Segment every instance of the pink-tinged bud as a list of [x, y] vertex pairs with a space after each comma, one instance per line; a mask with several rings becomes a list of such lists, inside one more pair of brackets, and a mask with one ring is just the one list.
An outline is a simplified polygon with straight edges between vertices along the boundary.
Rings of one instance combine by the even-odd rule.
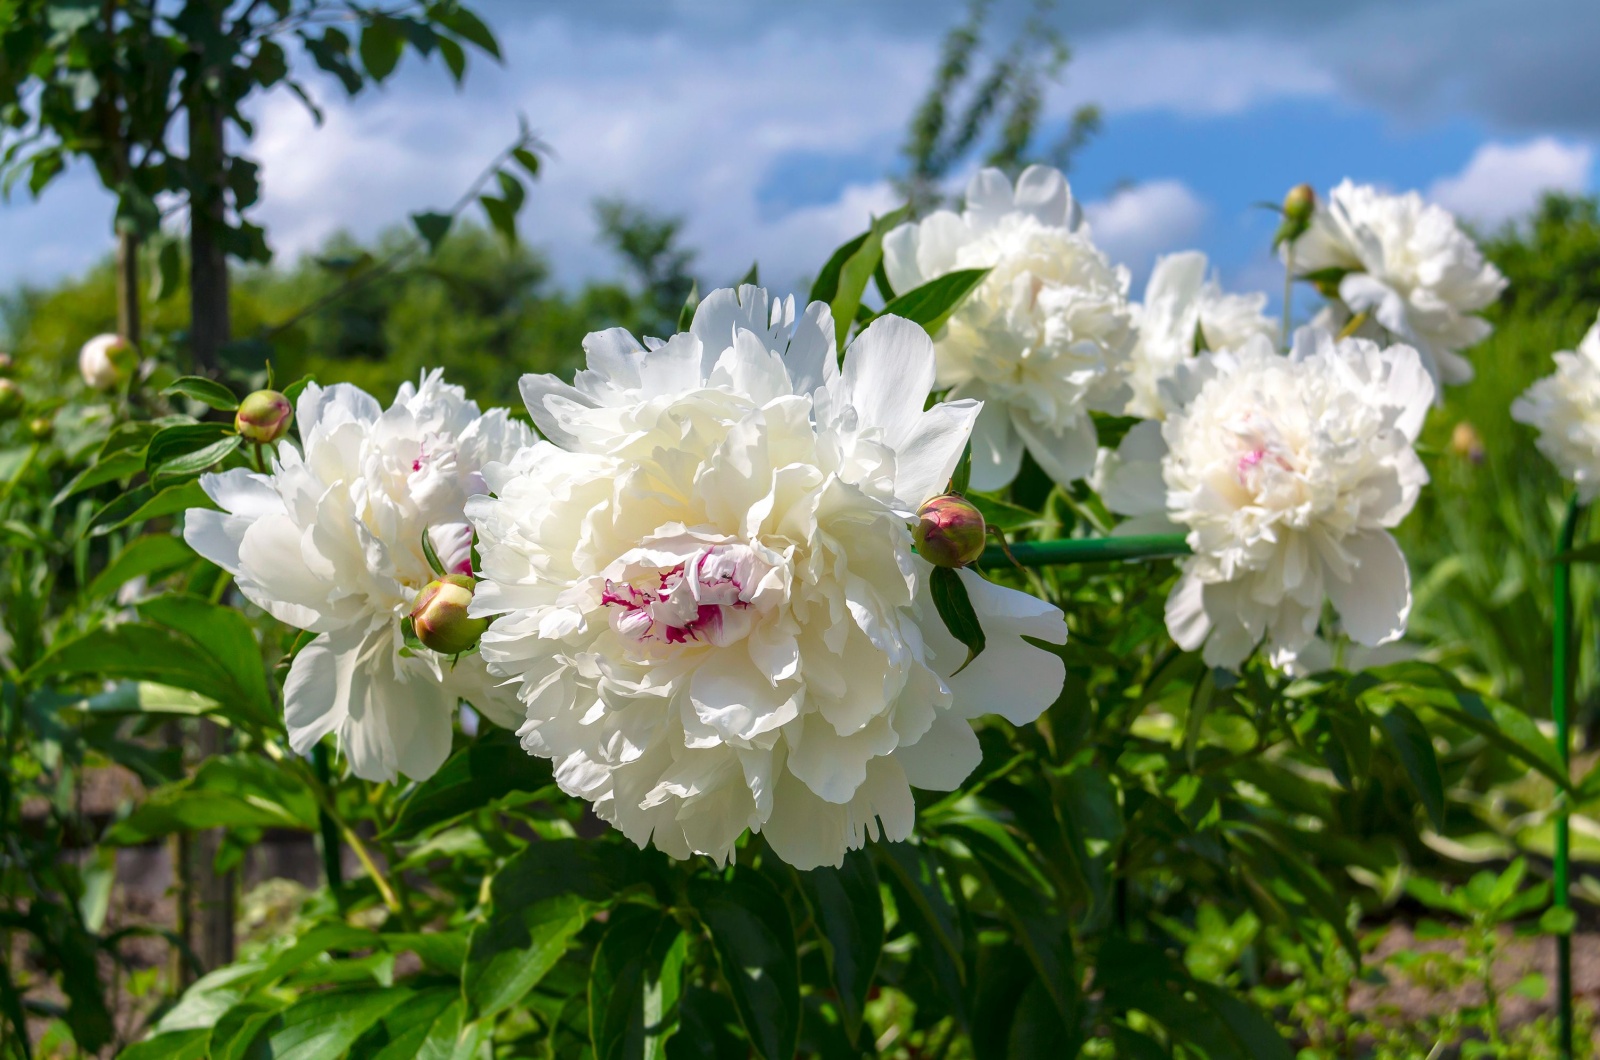
[[936, 566], [955, 568], [964, 567], [978, 559], [985, 547], [987, 530], [985, 520], [977, 508], [960, 495], [946, 494], [934, 498], [923, 504], [918, 513], [918, 523], [912, 533], [918, 554]]
[[293, 419], [293, 407], [284, 395], [274, 390], [258, 390], [247, 396], [236, 411], [235, 428], [239, 435], [250, 441], [263, 444], [273, 443], [282, 438], [288, 431]]
[[0, 377], [0, 422], [8, 421], [21, 414], [26, 404], [26, 400], [19, 386], [12, 379]]
[[42, 442], [47, 441], [53, 436], [54, 422], [52, 418], [41, 416], [29, 420], [28, 429], [30, 435], [34, 440]]
[[138, 366], [138, 353], [126, 339], [117, 334], [104, 334], [87, 341], [80, 350], [79, 363], [80, 373], [85, 383], [93, 389], [107, 391], [114, 389], [130, 378]]
[[468, 617], [468, 608], [473, 600], [475, 581], [470, 575], [451, 574], [430, 582], [420, 591], [410, 615], [415, 634], [424, 646], [442, 655], [457, 655], [474, 647], [490, 623], [488, 619]]
[[1473, 425], [1468, 421], [1463, 420], [1457, 423], [1453, 429], [1451, 439], [1451, 448], [1456, 455], [1466, 459], [1475, 465], [1482, 465], [1486, 459], [1486, 452], [1482, 438]]

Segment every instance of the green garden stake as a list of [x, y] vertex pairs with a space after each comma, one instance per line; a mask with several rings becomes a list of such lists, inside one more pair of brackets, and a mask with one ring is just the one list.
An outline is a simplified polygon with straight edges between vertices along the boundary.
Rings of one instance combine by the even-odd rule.
[[[1572, 551], [1580, 507], [1576, 496], [1569, 501], [1558, 544], [1552, 582], [1554, 613], [1554, 633], [1551, 704], [1559, 759], [1564, 774], [1569, 771], [1570, 748], [1569, 718], [1571, 625], [1570, 562], [1565, 557]], [[1563, 1060], [1572, 1060], [1574, 1039], [1571, 937], [1568, 932], [1556, 935], [1557, 958], [1558, 1054]], [[1570, 846], [1569, 823], [1570, 803], [1566, 792], [1560, 792], [1555, 830], [1554, 875], [1554, 903], [1557, 908], [1570, 909]]]
[[1014, 563], [1026, 567], [1162, 558], [1191, 553], [1184, 534], [1163, 534], [1021, 542], [1010, 545], [1009, 556], [1003, 547], [996, 545], [987, 548], [976, 564], [981, 567], [1000, 568]]

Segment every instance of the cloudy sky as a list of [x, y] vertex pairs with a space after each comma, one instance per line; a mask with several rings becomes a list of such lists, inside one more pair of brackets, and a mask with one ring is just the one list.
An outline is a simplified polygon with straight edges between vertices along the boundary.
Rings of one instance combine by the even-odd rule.
[[[438, 68], [409, 63], [384, 89], [349, 103], [322, 82], [327, 119], [319, 129], [288, 95], [262, 101], [253, 152], [265, 169], [262, 218], [281, 257], [307, 252], [340, 229], [367, 237], [414, 211], [446, 205], [514, 134], [520, 111], [555, 152], [524, 213], [524, 237], [548, 253], [563, 284], [616, 273], [617, 263], [594, 242], [592, 199], [614, 194], [685, 216], [703, 280], [726, 283], [759, 259], [765, 279], [786, 286], [811, 275], [830, 249], [894, 203], [889, 183], [908, 116], [927, 86], [943, 32], [962, 15], [960, 0], [583, 0], [479, 0], [504, 45], [505, 64], [479, 63], [458, 92]], [[1082, 102], [1101, 106], [1105, 130], [1078, 157], [1071, 179], [1102, 244], [1141, 279], [1158, 253], [1192, 246], [1209, 251], [1229, 286], [1275, 289], [1280, 281], [1266, 247], [1275, 220], [1251, 203], [1277, 199], [1295, 181], [1326, 188], [1344, 177], [1428, 193], [1479, 225], [1493, 226], [1526, 212], [1543, 189], [1594, 190], [1600, 129], [1600, 3], [1583, 0], [1069, 0], [1055, 17], [1073, 46], [1074, 60], [1047, 100], [1046, 122], [1059, 125]], [[34, 203], [23, 194], [0, 207], [0, 285], [46, 282], [82, 269], [108, 250], [111, 205], [88, 172], [75, 172]], [[1027, 0], [996, 0], [996, 37], [1026, 14]]]

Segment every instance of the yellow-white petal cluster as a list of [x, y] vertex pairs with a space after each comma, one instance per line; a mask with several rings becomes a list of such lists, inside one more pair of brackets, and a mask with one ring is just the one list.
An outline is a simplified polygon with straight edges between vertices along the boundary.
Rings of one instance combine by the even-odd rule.
[[1322, 274], [1328, 286], [1336, 288], [1342, 306], [1326, 319], [1333, 327], [1343, 327], [1350, 314], [1362, 313], [1398, 340], [1415, 347], [1436, 384], [1461, 384], [1473, 379], [1472, 366], [1459, 352], [1487, 338], [1493, 327], [1478, 314], [1500, 295], [1507, 280], [1460, 228], [1452, 214], [1437, 204], [1427, 203], [1415, 191], [1397, 196], [1345, 180], [1317, 208], [1309, 230], [1289, 249], [1296, 274]]
[[1021, 638], [1065, 641], [1065, 620], [1055, 607], [960, 572], [988, 636], [988, 649], [957, 675], [967, 652], [945, 629], [927, 595], [931, 567], [911, 550], [910, 515], [923, 500], [944, 490], [980, 408], [969, 400], [923, 408], [934, 378], [933, 345], [919, 327], [898, 318], [881, 318], [859, 336], [838, 368], [828, 307], [813, 303], [796, 322], [794, 304], [746, 287], [715, 292], [700, 305], [690, 331], [646, 348], [618, 329], [588, 337], [588, 366], [571, 387], [549, 376], [525, 377], [522, 390], [545, 441], [484, 472], [493, 495], [469, 503], [483, 566], [474, 610], [501, 615], [484, 637], [482, 653], [495, 671], [519, 679], [527, 720], [519, 732], [528, 751], [554, 761], [557, 782], [634, 840], [682, 857], [698, 852], [726, 861], [746, 828], [763, 833], [780, 857], [799, 868], [835, 863], [870, 838], [905, 839], [913, 824], [912, 786], [954, 789], [980, 760], [970, 718], [993, 712], [1019, 724], [1031, 721], [1059, 694], [1064, 676], [1061, 660]]
[[1511, 417], [1538, 430], [1537, 447], [1567, 479], [1574, 483], [1581, 501], [1587, 505], [1600, 495], [1600, 318], [1595, 322], [1574, 351], [1555, 352], [1556, 372], [1533, 383], [1511, 406]]
[[1095, 245], [1060, 171], [1031, 165], [1014, 185], [997, 169], [983, 169], [971, 179], [962, 213], [944, 210], [892, 230], [884, 239], [884, 264], [892, 288], [899, 294], [958, 269], [990, 269], [982, 284], [956, 310], [938, 340], [938, 388], [949, 388], [952, 399], [975, 398], [985, 403], [974, 433], [973, 487], [982, 490], [999, 489], [1016, 477], [1025, 448], [1054, 480], [1067, 484], [1090, 473], [1098, 439], [1090, 411], [1121, 412], [1128, 397], [1126, 375], [1135, 335], [1127, 296], [1128, 270], [1112, 264]]
[[498, 409], [485, 414], [437, 371], [423, 375], [420, 386], [404, 384], [388, 410], [354, 385], [308, 386], [299, 397], [295, 419], [301, 445], [280, 444], [269, 475], [240, 469], [202, 476], [201, 485], [222, 511], [190, 511], [184, 537], [196, 551], [232, 574], [245, 596], [284, 623], [319, 634], [296, 655], [283, 687], [290, 746], [302, 754], [332, 731], [356, 775], [371, 780], [430, 777], [450, 752], [452, 719], [459, 699], [466, 698], [498, 722], [514, 726], [519, 720], [515, 697], [499, 690], [476, 655], [453, 663], [423, 649], [405, 651], [401, 625], [419, 590], [434, 577], [421, 542], [426, 531], [441, 561], [463, 572], [470, 563], [471, 529], [464, 520], [467, 498], [486, 489], [480, 471], [488, 462], [509, 459], [532, 440], [530, 432]]

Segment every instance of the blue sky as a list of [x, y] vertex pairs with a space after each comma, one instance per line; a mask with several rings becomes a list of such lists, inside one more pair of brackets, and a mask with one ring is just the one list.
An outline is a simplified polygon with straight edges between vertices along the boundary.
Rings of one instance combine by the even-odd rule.
[[[884, 173], [894, 163], [908, 115], [928, 83], [942, 33], [962, 14], [957, 0], [591, 0], [581, 5], [530, 0], [487, 0], [482, 6], [504, 41], [507, 63], [478, 65], [459, 94], [438, 69], [411, 64], [383, 90], [350, 102], [324, 82], [327, 122], [318, 129], [290, 97], [267, 98], [255, 111], [260, 133], [250, 152], [264, 164], [263, 218], [280, 256], [306, 253], [339, 229], [367, 237], [414, 211], [449, 203], [508, 139], [523, 112], [556, 151], [525, 213], [524, 237], [548, 253], [563, 284], [615, 273], [618, 264], [594, 243], [592, 199], [615, 193], [685, 217], [704, 280], [726, 283], [759, 258], [768, 281], [785, 287], [810, 275], [832, 247], [894, 201]], [[1134, 271], [1136, 295], [1156, 254], [1195, 246], [1209, 252], [1229, 287], [1277, 290], [1280, 277], [1266, 248], [1274, 219], [1251, 205], [1304, 180], [1323, 190], [1343, 177], [1424, 191], [1482, 226], [1517, 218], [1545, 188], [1594, 190], [1600, 129], [1600, 5], [1590, 0], [1208, 0], [1075, 0], [1055, 15], [1075, 50], [1064, 82], [1047, 97], [1046, 121], [1061, 122], [1083, 101], [1103, 107], [1105, 129], [1078, 158], [1071, 179], [1105, 248]], [[34, 204], [24, 194], [0, 207], [0, 284], [45, 283], [85, 268], [110, 246], [110, 204], [88, 173], [76, 172]], [[996, 22], [1013, 25], [1026, 13], [1026, 0], [996, 0]]]

